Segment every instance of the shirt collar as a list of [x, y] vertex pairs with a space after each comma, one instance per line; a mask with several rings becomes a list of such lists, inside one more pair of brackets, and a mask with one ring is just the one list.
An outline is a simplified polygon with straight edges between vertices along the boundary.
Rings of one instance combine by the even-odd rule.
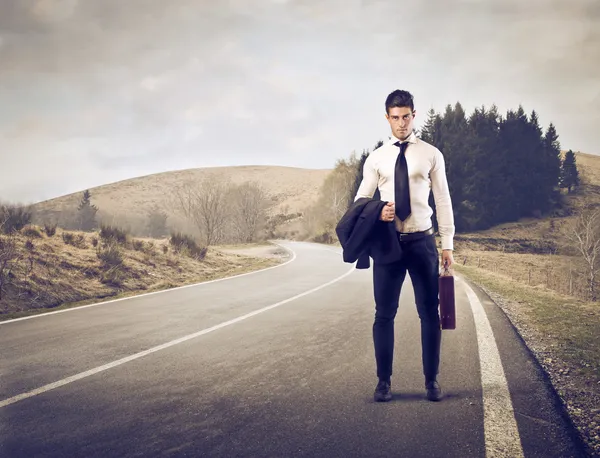
[[[417, 143], [417, 139], [414, 130], [405, 141], [405, 142], [412, 143]], [[397, 142], [402, 142], [400, 139], [393, 135], [389, 137], [389, 141], [391, 144], [395, 144]]]

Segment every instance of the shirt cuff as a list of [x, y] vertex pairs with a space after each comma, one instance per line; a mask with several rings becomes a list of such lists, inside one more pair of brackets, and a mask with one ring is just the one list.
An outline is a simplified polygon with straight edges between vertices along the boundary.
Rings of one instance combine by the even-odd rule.
[[441, 238], [441, 242], [442, 250], [453, 250], [453, 237], [451, 236], [442, 236]]

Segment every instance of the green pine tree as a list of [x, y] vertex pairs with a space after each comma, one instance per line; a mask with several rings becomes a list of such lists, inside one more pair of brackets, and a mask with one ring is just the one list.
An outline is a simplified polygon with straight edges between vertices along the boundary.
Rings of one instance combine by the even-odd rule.
[[94, 205], [91, 204], [91, 194], [89, 190], [85, 190], [81, 201], [78, 207], [78, 211], [79, 229], [83, 231], [91, 231], [97, 228], [96, 215], [98, 208]]
[[463, 205], [463, 218], [470, 229], [485, 229], [498, 223], [498, 213], [503, 203], [502, 198], [504, 191], [504, 181], [502, 177], [503, 157], [499, 154], [498, 141], [500, 117], [495, 106], [488, 110], [483, 106], [480, 108], [476, 108], [469, 119], [469, 126], [470, 132], [468, 136], [470, 153], [467, 161], [464, 166], [466, 179], [464, 186], [465, 199]]
[[420, 132], [420, 138], [427, 143], [434, 144], [434, 140], [436, 119], [437, 115], [433, 108], [428, 111], [427, 116], [428, 116]]
[[433, 144], [441, 151], [444, 156], [446, 167], [446, 171], [450, 193], [455, 204], [455, 223], [457, 231], [464, 230], [468, 227], [464, 219], [465, 213], [462, 208], [464, 201], [464, 188], [467, 178], [464, 164], [468, 160], [470, 139], [467, 119], [461, 104], [458, 102], [453, 106], [447, 104], [444, 114], [434, 121]]
[[547, 201], [547, 209], [551, 209], [560, 205], [560, 185], [561, 163], [560, 144], [558, 140], [559, 137], [554, 126], [551, 122], [543, 139], [544, 152], [545, 175], [541, 192], [545, 193]]
[[563, 160], [561, 165], [560, 180], [560, 188], [567, 188], [569, 194], [572, 192], [573, 188], [580, 186], [580, 180], [579, 173], [577, 167], [575, 154], [572, 150], [568, 150], [565, 154], [564, 160]]

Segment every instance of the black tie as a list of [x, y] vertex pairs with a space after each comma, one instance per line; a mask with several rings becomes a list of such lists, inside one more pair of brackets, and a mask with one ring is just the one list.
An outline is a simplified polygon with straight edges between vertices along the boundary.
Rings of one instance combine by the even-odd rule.
[[408, 176], [407, 163], [405, 155], [406, 148], [408, 147], [408, 142], [397, 142], [393, 145], [400, 147], [400, 152], [397, 159], [395, 167], [395, 213], [402, 222], [410, 215], [411, 211], [410, 204], [409, 181]]

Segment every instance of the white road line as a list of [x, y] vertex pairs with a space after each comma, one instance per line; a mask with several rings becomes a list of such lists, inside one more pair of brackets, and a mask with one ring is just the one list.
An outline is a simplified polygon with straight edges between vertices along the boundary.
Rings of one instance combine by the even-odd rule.
[[43, 386], [7, 399], [0, 401], [0, 408], [37, 395], [84, 378], [126, 363], [150, 354], [170, 347], [186, 341], [236, 323], [274, 308], [319, 290], [339, 281], [355, 271], [354, 264], [351, 269], [344, 274], [330, 281], [312, 289], [299, 294], [279, 302], [254, 311], [236, 318], [171, 341], [129, 356], [112, 362]]
[[19, 321], [43, 317], [50, 315], [80, 310], [101, 305], [143, 297], [152, 295], [159, 294], [181, 289], [199, 286], [254, 274], [283, 266], [292, 262], [296, 259], [296, 253], [292, 250], [278, 243], [273, 243], [292, 253], [292, 258], [284, 263], [258, 270], [235, 275], [197, 283], [180, 286], [161, 290], [148, 293], [144, 293], [117, 299], [110, 300], [86, 305], [79, 306], [51, 312], [43, 313], [2, 321], [0, 321], [0, 325], [2, 325]]
[[469, 285], [457, 276], [465, 289], [472, 311], [475, 323], [478, 344], [481, 373], [481, 380], [483, 395], [484, 429], [486, 453], [486, 458], [503, 457], [520, 458], [524, 455], [507, 382], [493, 332], [485, 311], [477, 296]]

